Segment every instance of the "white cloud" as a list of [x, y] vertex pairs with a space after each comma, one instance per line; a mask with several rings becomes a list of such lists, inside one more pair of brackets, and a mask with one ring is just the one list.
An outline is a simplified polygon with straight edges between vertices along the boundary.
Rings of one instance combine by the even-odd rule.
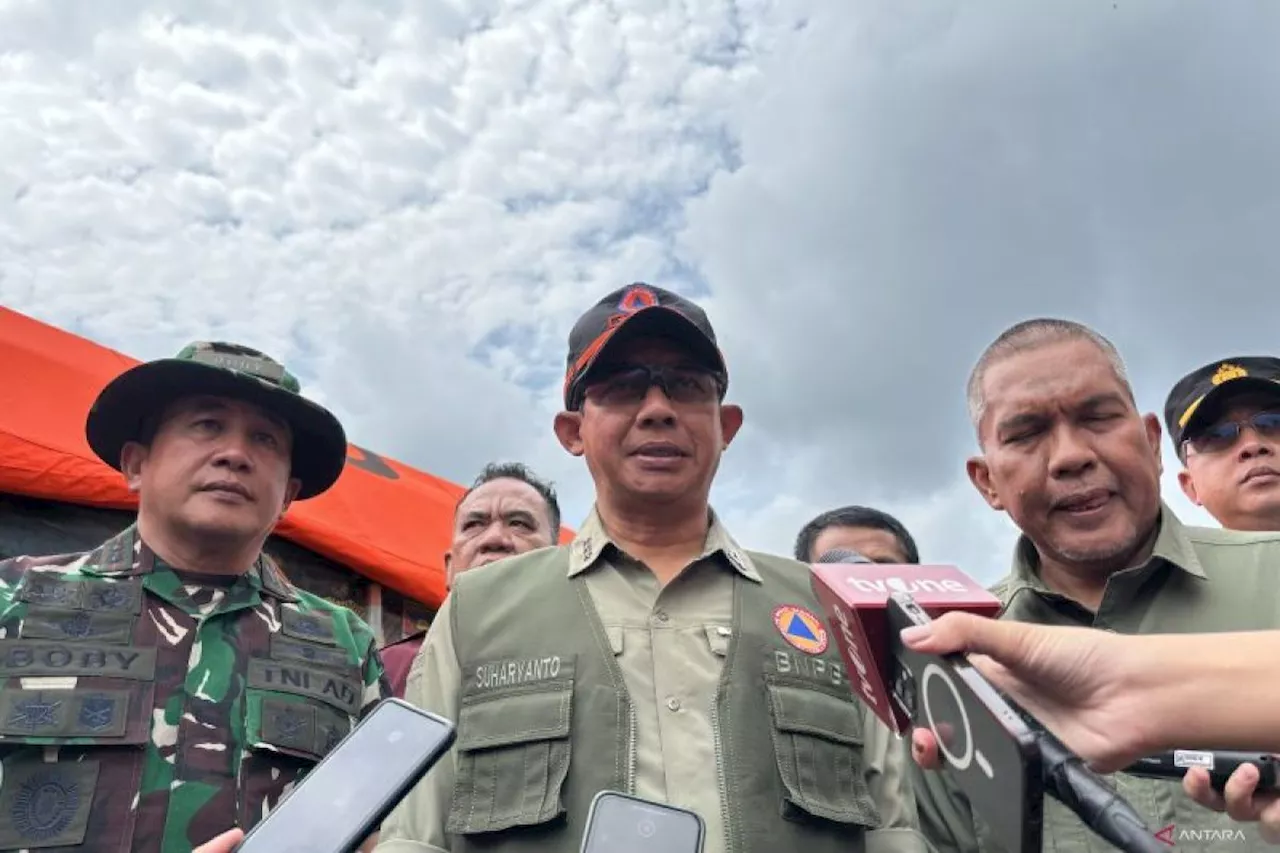
[[1278, 25], [1270, 6], [1202, 10], [1104, 2], [1057, 8], [1000, 3], [697, 2], [288, 0], [280, 3], [0, 1], [0, 300], [144, 359], [169, 354], [192, 338], [238, 338], [296, 364], [310, 389], [344, 416], [354, 441], [462, 481], [490, 458], [520, 458], [560, 480], [570, 522], [586, 511], [591, 488], [580, 462], [564, 455], [550, 434], [568, 330], [577, 314], [606, 291], [637, 278], [674, 286], [703, 298], [724, 340], [749, 425], [725, 461], [715, 500], [746, 544], [785, 552], [803, 520], [840, 502], [873, 502], [902, 514], [930, 559], [953, 560], [987, 580], [1006, 568], [1011, 530], [962, 480], [969, 444], [961, 388], [971, 358], [1003, 325], [1032, 313], [1062, 313], [1092, 321], [1118, 341], [1153, 409], [1182, 370], [1227, 351], [1275, 348], [1264, 286], [1280, 269], [1271, 233], [1278, 192], [1271, 161], [1280, 128], [1268, 70]]

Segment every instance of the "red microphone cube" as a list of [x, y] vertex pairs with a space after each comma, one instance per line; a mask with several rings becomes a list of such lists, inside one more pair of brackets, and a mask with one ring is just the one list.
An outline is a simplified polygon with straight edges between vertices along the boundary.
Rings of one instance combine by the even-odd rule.
[[891, 675], [885, 610], [891, 592], [907, 592], [933, 619], [950, 610], [960, 610], [994, 618], [1002, 608], [1001, 601], [975, 581], [954, 567], [937, 565], [898, 565], [867, 563], [837, 564], [812, 565], [811, 585], [826, 614], [828, 622], [849, 672], [849, 681], [855, 692], [893, 732], [904, 734], [911, 723], [890, 699], [888, 686]]

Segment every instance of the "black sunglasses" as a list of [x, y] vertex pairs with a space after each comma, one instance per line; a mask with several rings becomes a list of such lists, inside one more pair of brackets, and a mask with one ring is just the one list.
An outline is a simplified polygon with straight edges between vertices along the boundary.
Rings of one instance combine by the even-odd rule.
[[1251, 427], [1261, 437], [1271, 439], [1280, 439], [1280, 411], [1267, 411], [1257, 413], [1242, 421], [1228, 421], [1215, 424], [1186, 439], [1184, 443], [1192, 448], [1198, 453], [1213, 453], [1223, 451], [1234, 445], [1246, 427]]
[[626, 406], [639, 404], [656, 384], [674, 404], [704, 404], [719, 400], [725, 391], [723, 379], [717, 373], [700, 368], [638, 365], [622, 365], [601, 369], [585, 389], [582, 397], [602, 406]]

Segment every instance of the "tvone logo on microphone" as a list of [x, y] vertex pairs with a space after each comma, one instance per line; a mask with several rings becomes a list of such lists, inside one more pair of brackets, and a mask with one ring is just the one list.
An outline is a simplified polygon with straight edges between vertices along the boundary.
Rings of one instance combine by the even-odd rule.
[[843, 607], [835, 607], [834, 612], [843, 644], [849, 655], [853, 668], [856, 672], [860, 690], [867, 703], [874, 709], [878, 708], [879, 704], [875, 689], [868, 678], [868, 668], [866, 663], [862, 658], [862, 649], [858, 638], [852, 629], [847, 612]]
[[848, 576], [847, 582], [859, 592], [888, 595], [893, 592], [901, 592], [910, 594], [927, 593], [944, 593], [955, 594], [968, 592], [969, 588], [962, 582], [952, 579], [906, 579], [898, 577], [891, 577], [872, 580]]

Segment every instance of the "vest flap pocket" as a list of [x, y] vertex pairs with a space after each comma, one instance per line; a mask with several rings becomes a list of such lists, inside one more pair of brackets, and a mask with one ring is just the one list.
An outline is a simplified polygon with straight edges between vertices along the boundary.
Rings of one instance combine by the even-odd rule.
[[86, 686], [81, 684], [71, 689], [41, 689], [30, 684], [37, 679], [25, 679], [28, 686], [0, 691], [0, 742], [14, 742], [35, 745], [58, 745], [71, 744], [105, 746], [139, 746], [149, 742], [153, 684], [105, 687], [97, 685]]
[[863, 755], [862, 719], [855, 699], [841, 699], [826, 691], [801, 685], [769, 683], [768, 691], [777, 764], [784, 787], [783, 815], [792, 819], [815, 818], [874, 829], [880, 826], [881, 819], [866, 782]]
[[446, 829], [458, 834], [490, 833], [521, 826], [538, 826], [564, 813], [562, 790], [570, 762], [570, 731], [573, 687], [563, 683], [546, 685], [541, 688], [481, 697], [465, 697], [461, 708], [456, 745], [457, 771], [454, 792]]
[[465, 702], [460, 713], [456, 749], [466, 751], [521, 744], [525, 742], [569, 737], [572, 689], [553, 689], [533, 692], [507, 694], [499, 698]]
[[247, 694], [245, 727], [246, 743], [250, 749], [277, 753], [316, 763], [352, 730], [352, 721], [350, 717], [323, 703], [300, 696], [274, 693], [269, 691], [249, 690]]
[[822, 691], [797, 686], [773, 684], [768, 689], [777, 729], [782, 732], [814, 735], [838, 743], [861, 747], [863, 743], [861, 718], [858, 707], [848, 700], [843, 700]]

